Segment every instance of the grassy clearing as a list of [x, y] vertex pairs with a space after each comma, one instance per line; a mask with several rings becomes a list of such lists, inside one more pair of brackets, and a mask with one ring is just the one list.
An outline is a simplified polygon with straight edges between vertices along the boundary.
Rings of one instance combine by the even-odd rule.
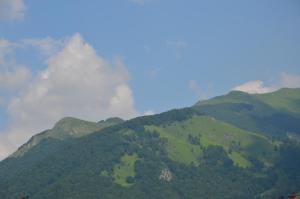
[[241, 154], [237, 152], [233, 152], [231, 153], [227, 156], [231, 157], [229, 158], [233, 160], [235, 165], [240, 167], [243, 168], [248, 168], [252, 166], [251, 162], [250, 162]]
[[198, 165], [198, 157], [201, 155], [202, 151], [201, 152], [200, 146], [190, 144], [188, 141], [167, 131], [163, 128], [154, 126], [145, 126], [146, 130], [153, 131], [155, 131], [159, 133], [161, 138], [165, 138], [168, 140], [167, 147], [167, 151], [169, 155], [169, 156], [172, 160], [180, 162], [188, 165], [194, 163], [192, 164]]
[[[273, 154], [273, 145], [264, 136], [246, 131], [208, 116], [195, 116], [183, 122], [176, 122], [170, 125], [157, 127], [158, 126], [145, 126], [146, 130], [159, 132], [161, 138], [165, 138], [168, 140], [167, 147], [168, 156], [175, 161], [187, 164], [201, 164], [198, 160], [200, 155], [202, 154], [202, 149], [212, 145], [215, 146], [220, 146], [224, 148], [224, 150], [228, 152], [228, 157], [232, 159], [235, 165], [245, 168], [250, 167], [251, 163], [246, 158], [250, 156], [257, 156], [257, 154], [263, 154], [259, 159], [264, 162]], [[191, 144], [189, 141], [189, 136], [199, 139], [200, 145]]]
[[121, 161], [119, 164], [114, 167], [113, 175], [114, 177], [115, 183], [116, 183], [124, 187], [128, 187], [132, 185], [133, 184], [128, 183], [127, 180], [128, 177], [134, 177], [135, 175], [135, 163], [138, 159], [138, 156], [135, 154], [131, 155], [127, 155], [122, 156]]

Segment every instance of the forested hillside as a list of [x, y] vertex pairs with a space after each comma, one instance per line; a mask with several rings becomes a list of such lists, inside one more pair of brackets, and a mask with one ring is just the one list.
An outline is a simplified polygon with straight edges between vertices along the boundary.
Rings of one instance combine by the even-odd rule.
[[194, 199], [204, 198], [208, 199], [261, 198], [271, 199], [286, 195], [300, 190], [300, 89], [284, 89], [273, 93], [260, 95], [253, 95], [235, 91], [223, 96], [200, 102], [189, 108], [177, 109], [156, 115], [140, 117], [126, 121], [116, 118], [111, 119], [97, 123], [88, 122], [72, 118], [66, 118], [57, 123], [54, 128], [35, 136], [11, 156], [0, 162], [0, 198], [13, 199], [28, 196], [33, 199], [97, 198], [114, 199], [120, 198], [133, 199], [147, 198], [176, 199]]

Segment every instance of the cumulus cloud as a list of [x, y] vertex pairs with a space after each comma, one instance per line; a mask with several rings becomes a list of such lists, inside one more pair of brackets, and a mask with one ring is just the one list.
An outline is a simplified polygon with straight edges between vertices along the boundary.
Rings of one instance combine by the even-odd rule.
[[16, 43], [11, 42], [3, 39], [1, 39], [0, 42], [0, 91], [4, 91], [2, 90], [9, 91], [14, 91], [19, 89], [24, 85], [26, 81], [28, 81], [31, 75], [30, 71], [25, 67], [16, 63], [13, 55], [15, 50], [19, 45]]
[[2, 57], [7, 54], [7, 53], [11, 51], [11, 44], [8, 40], [2, 39], [0, 39], [0, 56]]
[[45, 37], [47, 38], [37, 39], [31, 39], [33, 38], [25, 39], [18, 41], [12, 42], [4, 39], [0, 39], [0, 68], [12, 68], [19, 64], [17, 64], [15, 59], [15, 55], [17, 50], [27, 51], [38, 50], [36, 51], [44, 57], [42, 58], [47, 58], [46, 63], [48, 59], [57, 54], [65, 45], [68, 38], [60, 39], [54, 39], [50, 37]]
[[256, 93], [258, 94], [271, 92], [276, 90], [278, 88], [276, 87], [271, 86], [269, 87], [265, 86], [263, 81], [259, 80], [255, 80], [253, 81], [247, 82], [241, 85], [235, 87], [233, 90], [241, 91], [253, 94]]
[[300, 75], [289, 74], [287, 73], [282, 73], [278, 82], [274, 84], [268, 86], [267, 87], [263, 81], [259, 80], [250, 81], [238, 86], [234, 87], [233, 90], [241, 91], [246, 92], [252, 94], [259, 94], [272, 92], [277, 90], [281, 88], [299, 88], [300, 86]]
[[97, 121], [109, 117], [118, 116], [126, 119], [138, 116], [134, 106], [134, 101], [131, 88], [128, 86], [130, 76], [121, 60], [108, 61], [97, 55], [93, 47], [84, 41], [80, 34], [76, 34], [67, 41], [63, 49], [56, 55], [49, 59], [47, 68], [35, 75], [18, 96], [12, 98], [9, 103], [7, 112], [11, 121], [8, 130], [0, 135], [0, 159], [6, 156], [27, 140], [34, 134], [51, 127], [58, 119], [67, 116], [71, 116], [93, 121]]
[[19, 89], [23, 87], [25, 82], [26, 83], [29, 80], [31, 76], [31, 73], [26, 67], [20, 66], [16, 67], [13, 67], [9, 69], [7, 68], [0, 70], [0, 90], [9, 90], [11, 91]]
[[300, 86], [300, 75], [289, 74], [287, 73], [283, 73], [281, 76], [281, 81], [282, 87], [295, 88], [299, 88]]
[[25, 39], [21, 42], [23, 46], [28, 47], [32, 47], [37, 49], [42, 55], [46, 57], [50, 57], [58, 53], [64, 46], [66, 42], [66, 39], [57, 40], [50, 37], [46, 37], [48, 38], [36, 39]]
[[19, 20], [24, 18], [26, 7], [24, 1], [25, 0], [0, 0], [0, 20]]
[[3, 65], [5, 60], [6, 56], [12, 53], [14, 50], [16, 46], [16, 44], [4, 39], [0, 39], [0, 65]]
[[145, 111], [143, 115], [146, 116], [154, 115], [156, 113], [154, 111], [150, 110], [146, 111]]

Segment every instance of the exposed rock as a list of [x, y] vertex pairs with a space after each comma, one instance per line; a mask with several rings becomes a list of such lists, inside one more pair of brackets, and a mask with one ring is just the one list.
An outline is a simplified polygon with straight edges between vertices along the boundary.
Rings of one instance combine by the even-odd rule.
[[163, 180], [169, 182], [171, 181], [173, 177], [172, 178], [172, 174], [169, 169], [163, 169], [161, 172], [160, 176], [159, 177], [160, 180]]

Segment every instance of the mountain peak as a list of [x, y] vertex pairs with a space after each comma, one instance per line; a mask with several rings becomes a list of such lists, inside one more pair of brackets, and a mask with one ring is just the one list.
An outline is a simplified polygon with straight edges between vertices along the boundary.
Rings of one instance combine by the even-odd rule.
[[231, 91], [225, 95], [215, 97], [210, 99], [197, 102], [194, 106], [209, 105], [209, 104], [211, 105], [223, 103], [231, 103], [243, 101], [247, 101], [251, 100], [251, 94], [241, 91], [231, 90], [233, 91]]
[[110, 118], [109, 118], [105, 120], [100, 121], [99, 123], [112, 123], [116, 124], [124, 122], [125, 121], [121, 118], [117, 117], [112, 117]]
[[55, 124], [53, 129], [63, 128], [64, 129], [74, 127], [74, 125], [76, 126], [86, 122], [88, 121], [81, 120], [73, 117], [64, 117]]
[[64, 117], [56, 123], [52, 129], [45, 131], [34, 136], [25, 144], [18, 149], [13, 155], [12, 153], [12, 157], [18, 157], [22, 156], [29, 150], [33, 147], [40, 143], [43, 140], [50, 138], [61, 140], [74, 137], [82, 137], [110, 126], [123, 122], [123, 120], [119, 118], [110, 118], [105, 121], [99, 122], [99, 123], [87, 121], [72, 117]]

